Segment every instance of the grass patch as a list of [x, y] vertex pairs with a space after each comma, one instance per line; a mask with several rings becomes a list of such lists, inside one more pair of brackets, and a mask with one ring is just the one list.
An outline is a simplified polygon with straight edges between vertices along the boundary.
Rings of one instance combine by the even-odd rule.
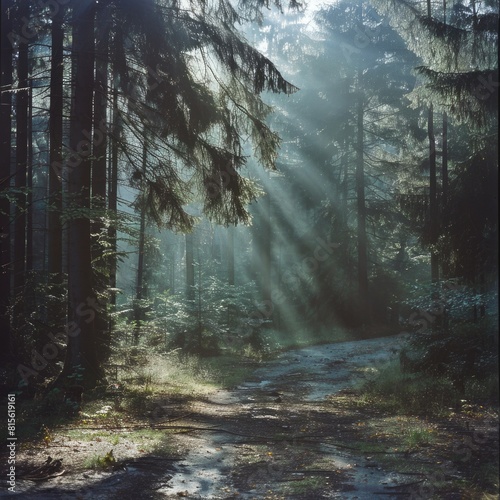
[[93, 469], [108, 470], [112, 468], [116, 465], [116, 460], [113, 454], [113, 450], [111, 450], [104, 455], [93, 455], [84, 460], [83, 466], [87, 469]]
[[204, 362], [210, 372], [217, 374], [216, 381], [221, 388], [228, 389], [233, 388], [244, 382], [259, 365], [259, 361], [255, 359], [242, 359], [241, 356], [228, 355], [205, 358]]
[[365, 383], [361, 388], [362, 395], [369, 398], [370, 402], [378, 406], [381, 410], [405, 414], [443, 416], [447, 416], [460, 402], [464, 396], [455, 388], [450, 380], [444, 377], [439, 378], [423, 374], [410, 374], [401, 372], [399, 361], [392, 361], [381, 367], [375, 378]]
[[[324, 477], [320, 476], [311, 476], [303, 479], [291, 481], [286, 484], [283, 488], [282, 492], [286, 495], [305, 495], [303, 494], [311, 495], [318, 491], [318, 490], [322, 490], [329, 485], [328, 479]], [[332, 475], [334, 474], [332, 471]]]
[[408, 429], [405, 434], [403, 441], [404, 445], [409, 449], [413, 449], [422, 446], [427, 446], [431, 444], [435, 441], [435, 437], [432, 429], [422, 428], [416, 428]]
[[157, 393], [167, 393], [182, 395], [202, 395], [213, 391], [220, 387], [220, 374], [196, 356], [190, 355], [183, 355], [176, 352], [169, 354], [151, 354], [146, 356], [134, 370], [134, 374], [131, 378], [128, 373], [117, 382], [126, 383], [132, 392], [139, 391], [144, 397]]

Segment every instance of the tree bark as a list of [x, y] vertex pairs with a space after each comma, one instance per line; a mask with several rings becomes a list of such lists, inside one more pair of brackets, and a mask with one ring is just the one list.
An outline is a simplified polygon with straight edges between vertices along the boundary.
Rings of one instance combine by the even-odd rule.
[[[104, 228], [101, 217], [106, 207], [107, 187], [107, 147], [108, 143], [107, 126], [108, 78], [109, 43], [109, 20], [104, 3], [98, 3], [96, 10], [96, 67], [94, 87], [94, 123], [92, 173], [92, 209], [101, 212], [101, 216], [94, 215], [91, 230], [93, 235], [92, 247], [93, 259], [99, 263], [97, 270], [105, 267], [103, 252], [104, 248], [100, 242]], [[96, 315], [96, 335], [98, 342], [97, 349], [99, 360], [104, 361], [110, 355], [110, 333], [106, 311], [103, 310]], [[109, 277], [106, 272], [94, 270], [96, 286], [103, 291], [109, 286]]]
[[[143, 286], [144, 270], [145, 232], [146, 228], [146, 208], [143, 202], [140, 205], [140, 224], [139, 233], [138, 256], [137, 276], [136, 285], [136, 296], [134, 312], [135, 327], [134, 330], [134, 345], [138, 345], [139, 341], [140, 326], [140, 322], [143, 318], [141, 301], [144, 297], [144, 286]], [[144, 137], [143, 151], [142, 180], [141, 192], [140, 196], [144, 196], [144, 176], [146, 172], [147, 162], [147, 141]]]
[[[111, 213], [117, 213], [117, 197], [118, 175], [118, 146], [120, 139], [121, 128], [120, 125], [120, 113], [118, 109], [118, 92], [116, 87], [113, 92], [113, 117], [112, 138], [110, 156], [108, 190], [108, 208]], [[108, 231], [108, 235], [111, 250], [109, 259], [110, 273], [110, 287], [116, 289], [117, 258], [116, 256], [117, 246], [117, 233], [115, 224], [111, 223]], [[112, 306], [116, 306], [116, 293], [112, 292], [110, 301]]]
[[194, 236], [193, 232], [185, 234], [185, 253], [186, 275], [186, 298], [190, 301], [194, 301], [195, 297], [195, 292], [194, 285], [195, 287], [194, 272]]
[[340, 162], [342, 173], [342, 184], [341, 189], [342, 195], [341, 199], [342, 201], [341, 206], [342, 216], [342, 220], [344, 228], [347, 228], [348, 220], [348, 191], [349, 187], [348, 182], [348, 149], [345, 138], [344, 138], [342, 142], [341, 158]]
[[[9, 189], [11, 176], [12, 136], [11, 126], [12, 98], [11, 87], [12, 89], [13, 55], [12, 45], [8, 36], [12, 31], [13, 27], [11, 10], [13, 6], [13, 0], [2, 1], [1, 8], [1, 27], [0, 40], [1, 60], [0, 64], [1, 72], [0, 117], [0, 190]], [[14, 345], [11, 333], [10, 316], [8, 311], [11, 295], [11, 263], [10, 238], [11, 234], [10, 225], [10, 201], [5, 197], [0, 197], [0, 325], [0, 337], [1, 345], [4, 346], [3, 354], [14, 354]]]
[[[28, 80], [28, 101], [27, 124], [27, 145], [26, 168], [26, 185], [27, 189], [26, 200], [26, 255], [25, 262], [26, 276], [29, 280], [29, 274], [33, 269], [33, 131], [32, 127], [33, 121], [33, 112], [32, 81], [30, 77]], [[29, 310], [33, 310], [34, 306], [34, 288], [29, 286], [26, 295], [28, 300], [25, 300], [25, 309], [27, 305]]]
[[[21, 35], [19, 39], [17, 70], [19, 92], [16, 93], [16, 160], [15, 185], [18, 190], [25, 190], [27, 186], [28, 135], [28, 104], [29, 100], [28, 83], [28, 40]], [[24, 322], [24, 305], [22, 299], [25, 287], [26, 231], [26, 212], [27, 206], [26, 192], [17, 192], [16, 201], [14, 235], [14, 293], [15, 297], [14, 318], [14, 323], [19, 329]], [[19, 33], [22, 33], [22, 28], [29, 17], [30, 11], [28, 2], [21, 2], [17, 14], [19, 21]]]
[[436, 148], [433, 118], [433, 106], [431, 105], [428, 111], [428, 128], [429, 150], [429, 173], [430, 177], [429, 184], [429, 210], [430, 224], [431, 260], [431, 280], [433, 283], [439, 281], [439, 260], [435, 245], [437, 241], [438, 221], [437, 181], [436, 154]]
[[265, 236], [263, 244], [263, 262], [262, 275], [263, 279], [262, 284], [263, 299], [271, 308], [271, 298], [272, 288], [271, 283], [272, 261], [272, 238], [271, 215], [271, 197], [270, 190], [269, 188], [264, 200], [265, 206]]
[[62, 227], [61, 223], [62, 197], [63, 131], [63, 50], [64, 34], [62, 25], [64, 14], [64, 7], [60, 6], [53, 17], [51, 27], [52, 31], [51, 36], [52, 45], [51, 50], [51, 64], [49, 130], [50, 153], [49, 160], [50, 164], [49, 173], [49, 198], [51, 206], [48, 216], [48, 269], [53, 283], [60, 283], [62, 278]]
[[227, 229], [227, 248], [228, 270], [228, 285], [235, 285], [235, 279], [234, 256], [234, 236], [235, 228], [232, 226]]
[[363, 94], [361, 90], [361, 71], [358, 71], [358, 94], [359, 92], [357, 107], [357, 134], [356, 157], [356, 185], [357, 207], [357, 238], [358, 260], [358, 283], [360, 300], [362, 312], [365, 316], [364, 323], [369, 321], [368, 286], [367, 244], [366, 227], [366, 212], [365, 189], [364, 162], [364, 133], [363, 129], [364, 119], [364, 103]]
[[64, 373], [69, 374], [82, 373], [84, 387], [93, 387], [101, 375], [97, 357], [94, 319], [98, 308], [92, 286], [91, 246], [89, 211], [90, 205], [92, 134], [92, 110], [94, 62], [94, 27], [95, 1], [79, 2], [75, 0], [73, 4], [72, 26], [73, 32], [72, 52], [74, 59], [73, 90], [73, 99], [71, 115], [70, 140], [71, 157], [68, 166], [68, 187], [71, 205], [75, 212], [69, 223], [68, 282], [69, 300], [68, 323], [68, 346]]

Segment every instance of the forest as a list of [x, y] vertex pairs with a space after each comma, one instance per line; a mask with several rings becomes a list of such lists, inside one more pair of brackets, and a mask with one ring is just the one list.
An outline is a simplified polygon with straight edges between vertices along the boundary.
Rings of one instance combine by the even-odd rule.
[[18, 493], [23, 498], [304, 498], [499, 499], [498, 268], [498, 0], [307, 0], [1, 0], [0, 213], [0, 387], [8, 438], [1, 454], [2, 494]]

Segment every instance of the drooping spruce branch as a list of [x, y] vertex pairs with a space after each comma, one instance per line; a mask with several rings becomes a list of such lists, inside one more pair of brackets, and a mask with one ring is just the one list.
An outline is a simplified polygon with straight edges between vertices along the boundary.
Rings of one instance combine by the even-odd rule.
[[424, 66], [416, 67], [417, 73], [425, 77], [427, 82], [424, 89], [416, 93], [423, 101], [431, 102], [436, 95], [441, 108], [447, 110], [460, 121], [472, 123], [479, 128], [487, 128], [496, 122], [498, 115], [498, 91], [495, 85], [498, 80], [498, 69], [453, 73], [438, 72]]
[[[141, 130], [146, 125], [149, 129], [156, 160], [148, 165], [145, 183], [148, 195], [142, 197], [151, 204], [150, 217], [157, 221], [164, 212], [168, 226], [178, 223], [187, 228], [191, 220], [182, 208], [188, 200], [190, 188], [196, 188], [204, 200], [204, 212], [212, 219], [222, 223], [248, 222], [249, 215], [245, 207], [256, 196], [254, 184], [241, 176], [240, 170], [246, 161], [242, 154], [247, 137], [252, 140], [257, 159], [266, 167], [273, 168], [280, 142], [264, 122], [268, 111], [258, 95], [264, 91], [291, 93], [297, 89], [284, 79], [273, 63], [245, 41], [234, 26], [244, 19], [226, 0], [211, 2], [192, 2], [189, 10], [179, 8], [176, 3], [157, 0], [148, 0], [140, 11], [133, 5], [127, 13], [118, 8], [123, 2], [116, 1], [116, 25], [114, 29], [114, 63], [120, 88], [123, 94], [129, 131], [136, 137], [125, 146], [130, 149], [139, 148]], [[179, 178], [162, 171], [167, 164], [183, 173]], [[193, 179], [186, 190], [187, 179]], [[137, 121], [142, 125], [135, 127], [133, 121]], [[279, 2], [273, 3], [280, 8]]]

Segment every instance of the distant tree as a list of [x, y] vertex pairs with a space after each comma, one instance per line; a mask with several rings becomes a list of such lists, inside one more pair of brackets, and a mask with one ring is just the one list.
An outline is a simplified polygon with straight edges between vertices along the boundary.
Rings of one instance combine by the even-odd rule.
[[[404, 143], [403, 137], [415, 118], [405, 111], [404, 94], [410, 90], [413, 79], [409, 73], [412, 56], [405, 48], [402, 40], [377, 14], [367, 3], [359, 2], [352, 4], [339, 4], [320, 11], [317, 20], [321, 32], [330, 45], [325, 51], [325, 60], [328, 56], [336, 74], [332, 79], [331, 88], [322, 92], [324, 99], [332, 99], [332, 112], [340, 118], [335, 121], [336, 129], [331, 125], [321, 129], [322, 133], [326, 130], [331, 133], [330, 145], [335, 163], [329, 162], [338, 172], [329, 178], [333, 191], [329, 198], [339, 206], [331, 214], [337, 221], [339, 229], [344, 225], [344, 232], [353, 223], [352, 218], [348, 216], [349, 194], [354, 188], [358, 295], [363, 317], [367, 323], [371, 317], [369, 282], [384, 254], [381, 243], [385, 241], [393, 241], [399, 234], [380, 234], [386, 227], [375, 222], [385, 212], [386, 222], [401, 229], [401, 220], [397, 220], [395, 208], [388, 209], [392, 195], [388, 193], [385, 184], [395, 179], [403, 157]], [[350, 181], [354, 169], [354, 182]]]
[[[496, 237], [496, 202], [467, 204], [467, 216], [458, 222], [457, 200], [472, 199], [489, 190], [482, 190], [497, 178], [498, 162], [497, 157], [498, 147], [496, 139], [498, 129], [498, 86], [493, 83], [498, 81], [498, 1], [486, 2], [480, 9], [474, 0], [467, 3], [453, 3], [443, 16], [442, 6], [427, 5], [427, 12], [421, 12], [419, 4], [404, 0], [389, 1], [377, 0], [376, 4], [381, 12], [385, 13], [411, 49], [421, 58], [423, 64], [415, 69], [424, 81], [412, 93], [411, 97], [415, 106], [425, 103], [447, 114], [445, 135], [446, 141], [442, 169], [442, 194], [439, 227], [435, 228], [435, 218], [431, 218], [423, 232], [423, 241], [440, 254], [447, 257], [446, 270], [449, 275], [461, 276], [473, 282], [486, 274], [496, 273], [497, 265], [489, 265], [496, 260], [497, 248], [493, 242]], [[467, 125], [469, 131], [465, 142], [454, 141], [462, 151], [462, 156], [454, 155], [448, 146], [449, 138], [447, 127], [450, 119]], [[452, 154], [455, 158], [455, 172], [448, 172], [448, 158]], [[464, 180], [473, 178], [474, 182], [468, 185]], [[471, 191], [476, 192], [471, 198]]]

